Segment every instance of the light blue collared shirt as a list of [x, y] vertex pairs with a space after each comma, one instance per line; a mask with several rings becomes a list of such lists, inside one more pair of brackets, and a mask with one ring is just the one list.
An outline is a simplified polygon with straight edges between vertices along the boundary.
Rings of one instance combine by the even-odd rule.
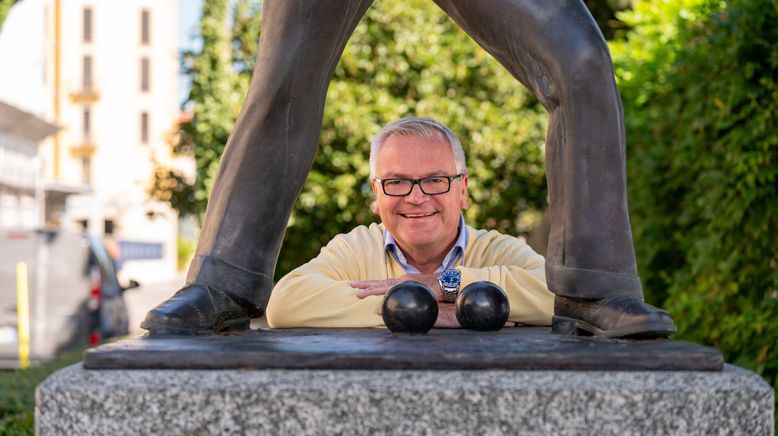
[[[469, 241], [469, 235], [465, 225], [464, 218], [460, 214], [460, 221], [458, 227], [458, 237], [453, 247], [448, 253], [439, 267], [434, 271], [437, 273], [453, 267], [459, 259], [463, 257], [466, 248]], [[389, 253], [407, 274], [420, 274], [421, 272], [416, 268], [408, 263], [398, 244], [387, 229], [385, 232], [385, 251]]]

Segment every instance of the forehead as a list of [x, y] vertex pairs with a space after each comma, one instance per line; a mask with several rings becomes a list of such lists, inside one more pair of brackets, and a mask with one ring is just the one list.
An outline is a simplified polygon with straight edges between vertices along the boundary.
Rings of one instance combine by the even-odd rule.
[[377, 176], [383, 178], [394, 176], [420, 177], [431, 175], [453, 174], [456, 170], [456, 164], [451, 146], [445, 136], [440, 132], [435, 132], [434, 136], [426, 137], [393, 134], [387, 139], [377, 153], [376, 166]]

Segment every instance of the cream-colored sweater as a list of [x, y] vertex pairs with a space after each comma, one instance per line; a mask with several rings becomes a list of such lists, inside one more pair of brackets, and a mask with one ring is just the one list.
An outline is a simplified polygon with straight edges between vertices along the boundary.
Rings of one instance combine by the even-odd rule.
[[[267, 310], [267, 321], [272, 328], [317, 327], [384, 327], [380, 312], [384, 296], [371, 296], [361, 299], [356, 297], [357, 290], [349, 285], [352, 281], [396, 278], [405, 274], [401, 267], [384, 249], [384, 225], [372, 223], [369, 227], [359, 226], [347, 234], [341, 234], [332, 239], [316, 258], [294, 270], [280, 280], [273, 290]], [[456, 266], [462, 273], [462, 288], [475, 281], [486, 280], [497, 284], [506, 291], [510, 304], [510, 320], [524, 324], [550, 325], [554, 296], [547, 288], [544, 268], [545, 260], [520, 239], [493, 231], [476, 230], [468, 225], [469, 241], [462, 262]]]

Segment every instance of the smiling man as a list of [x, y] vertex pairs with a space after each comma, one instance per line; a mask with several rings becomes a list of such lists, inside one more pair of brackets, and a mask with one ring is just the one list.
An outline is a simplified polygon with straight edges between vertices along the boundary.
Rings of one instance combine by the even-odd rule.
[[[372, 142], [370, 155], [371, 185], [376, 197], [375, 209], [382, 223], [358, 227], [347, 234], [336, 236], [314, 259], [285, 276], [273, 290], [267, 310], [268, 323], [275, 328], [302, 327], [383, 327], [380, 310], [384, 294], [397, 282], [412, 280], [423, 282], [433, 290], [439, 302], [438, 327], [458, 327], [453, 304], [457, 290], [475, 281], [488, 280], [501, 286], [507, 292], [511, 309], [510, 322], [534, 325], [550, 325], [555, 296], [546, 287], [545, 260], [520, 239], [493, 231], [477, 230], [466, 225], [460, 211], [468, 206], [468, 177], [464, 153], [460, 142], [449, 128], [430, 118], [403, 118], [385, 126]], [[460, 282], [458, 286], [442, 288], [438, 278], [444, 273]]]

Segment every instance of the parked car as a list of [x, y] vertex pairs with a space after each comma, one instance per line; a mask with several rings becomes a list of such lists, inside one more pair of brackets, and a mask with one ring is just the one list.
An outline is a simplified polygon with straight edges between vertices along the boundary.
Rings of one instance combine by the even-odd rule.
[[62, 351], [96, 344], [107, 338], [128, 334], [128, 314], [123, 295], [124, 291], [139, 286], [133, 279], [128, 286], [122, 286], [117, 277], [115, 263], [108, 253], [102, 239], [96, 236], [62, 231], [0, 229], [0, 367], [18, 367], [18, 348], [19, 342], [17, 308], [17, 263], [26, 263], [29, 299], [30, 359], [33, 363], [51, 358]]

